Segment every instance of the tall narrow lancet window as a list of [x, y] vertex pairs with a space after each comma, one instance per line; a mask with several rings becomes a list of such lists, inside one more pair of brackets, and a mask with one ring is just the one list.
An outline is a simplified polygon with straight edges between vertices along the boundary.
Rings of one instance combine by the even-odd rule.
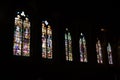
[[108, 43], [107, 47], [108, 59], [109, 64], [113, 64], [112, 55], [112, 51], [110, 43]]
[[24, 11], [20, 12], [22, 13], [18, 12], [17, 11], [17, 16], [15, 17], [14, 28], [14, 35], [13, 50], [13, 55], [22, 56], [30, 56], [30, 22], [28, 16], [25, 15]]
[[72, 50], [72, 41], [70, 33], [68, 30], [68, 28], [66, 28], [65, 35], [65, 48], [66, 60], [69, 61], [73, 61]]
[[97, 39], [96, 46], [97, 59], [98, 64], [99, 63], [103, 63], [103, 61], [102, 50], [101, 43], [99, 39]]
[[87, 62], [88, 61], [87, 58], [87, 53], [86, 42], [85, 37], [82, 32], [80, 35], [79, 43], [79, 47], [80, 57], [80, 62]]
[[52, 59], [53, 54], [52, 53], [52, 31], [51, 27], [47, 21], [42, 21], [42, 58]]

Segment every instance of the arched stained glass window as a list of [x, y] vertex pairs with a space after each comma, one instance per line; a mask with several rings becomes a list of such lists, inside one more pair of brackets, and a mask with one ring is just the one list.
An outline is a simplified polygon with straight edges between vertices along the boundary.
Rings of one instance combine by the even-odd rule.
[[31, 27], [30, 22], [28, 16], [25, 15], [24, 11], [20, 12], [22, 13], [18, 12], [17, 11], [17, 16], [15, 17], [14, 30], [14, 35], [13, 50], [13, 55], [22, 56], [30, 56], [30, 25]]
[[108, 43], [107, 47], [108, 59], [109, 64], [113, 64], [112, 55], [112, 51], [110, 43]]
[[97, 59], [98, 64], [99, 63], [103, 63], [103, 61], [102, 50], [101, 43], [99, 39], [97, 39], [96, 47]]
[[84, 36], [82, 32], [80, 35], [79, 43], [79, 47], [80, 57], [80, 62], [87, 62], [88, 61], [87, 58], [87, 54], [86, 41]]
[[52, 31], [51, 27], [47, 21], [42, 21], [42, 58], [45, 58], [52, 59]]
[[68, 28], [66, 28], [65, 37], [65, 48], [66, 60], [69, 61], [73, 61], [72, 50], [72, 41], [70, 33], [68, 30]]

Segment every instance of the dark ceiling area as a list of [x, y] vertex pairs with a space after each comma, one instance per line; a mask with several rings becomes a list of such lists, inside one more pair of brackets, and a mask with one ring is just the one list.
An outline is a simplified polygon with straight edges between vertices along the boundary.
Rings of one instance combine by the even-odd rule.
[[93, 3], [92, 1], [86, 2], [88, 1], [80, 1], [82, 2], [74, 1], [67, 1], [69, 2], [65, 1], [67, 2], [63, 1], [48, 1], [44, 0], [46, 1], [41, 0], [43, 1], [37, 0], [21, 0], [19, 1], [5, 1], [1, 3], [1, 7], [2, 6], [0, 9], [2, 9], [1, 12], [5, 11], [3, 12], [8, 13], [6, 12], [10, 13], [8, 12], [12, 10], [10, 9], [17, 10], [22, 9], [30, 11], [32, 10], [33, 12], [38, 14], [47, 15], [55, 13], [58, 13], [62, 15], [65, 14], [65, 16], [68, 15], [69, 17], [73, 17], [84, 16], [82, 15], [87, 16], [85, 15], [90, 16], [95, 16], [104, 15], [111, 16], [113, 11], [111, 1], [107, 2], [95, 2]]
[[[105, 2], [105, 1], [98, 2], [92, 1], [65, 1], [50, 1], [32, 0], [28, 1], [30, 0], [11, 1], [6, 1], [6, 0], [1, 3], [0, 4], [0, 12], [1, 10], [0, 17], [0, 21], [2, 25], [8, 21], [10, 22], [10, 17], [12, 18], [18, 12], [16, 11], [21, 11], [23, 10], [27, 12], [30, 16], [33, 16], [30, 18], [33, 18], [37, 20], [44, 19], [50, 19], [50, 18], [57, 21], [61, 22], [61, 24], [64, 23], [67, 25], [75, 24], [79, 26], [79, 24], [83, 23], [84, 24], [88, 24], [92, 23], [96, 25], [100, 24], [101, 25], [106, 26], [111, 29], [112, 28], [112, 24], [115, 24], [117, 19], [118, 15], [117, 9], [112, 8], [112, 1]], [[114, 26], [114, 29], [118, 27]]]

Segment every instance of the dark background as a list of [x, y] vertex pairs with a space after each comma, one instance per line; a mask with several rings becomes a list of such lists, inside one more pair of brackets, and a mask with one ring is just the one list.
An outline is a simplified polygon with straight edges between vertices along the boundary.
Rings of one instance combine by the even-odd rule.
[[[0, 3], [0, 37], [1, 35], [0, 43], [1, 47], [0, 58], [0, 71], [1, 75], [0, 79], [3, 80], [9, 79], [16, 80], [66, 80], [101, 80], [118, 80], [120, 79], [120, 75], [119, 71], [120, 67], [120, 52], [119, 19], [119, 10], [113, 6], [113, 5], [112, 1], [95, 1], [97, 2], [91, 1], [56, 1], [47, 1], [31, 0], [9, 1], [4, 0], [4, 1]], [[31, 56], [29, 57], [23, 57], [13, 56], [13, 35], [14, 18], [17, 11], [25, 11], [25, 12], [29, 17], [31, 24]], [[41, 21], [43, 20], [48, 20], [51, 26], [52, 26], [53, 34], [53, 59], [51, 60], [45, 60], [41, 58]], [[104, 52], [103, 57], [104, 55], [104, 63], [102, 64], [97, 64], [95, 49], [96, 37], [99, 36], [102, 42], [103, 48], [107, 47], [106, 46], [108, 40], [111, 44], [113, 52], [113, 60], [114, 64], [113, 65], [109, 65], [107, 59], [107, 54], [105, 50], [105, 48], [103, 52]], [[73, 56], [74, 61], [72, 62], [68, 62], [65, 60], [64, 41], [64, 36], [65, 28], [68, 27], [71, 33], [72, 38]], [[79, 40], [79, 36], [82, 31], [85, 35], [87, 43], [88, 57], [88, 63], [83, 63], [79, 62], [79, 46], [78, 42]], [[106, 29], [102, 32], [99, 30], [102, 28]]]

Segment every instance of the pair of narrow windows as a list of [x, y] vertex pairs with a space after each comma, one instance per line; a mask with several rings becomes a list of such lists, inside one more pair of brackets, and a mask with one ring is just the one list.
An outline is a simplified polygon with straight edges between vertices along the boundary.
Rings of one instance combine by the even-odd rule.
[[[97, 59], [98, 64], [99, 63], [103, 63], [103, 60], [102, 49], [100, 40], [98, 39], [96, 43], [96, 47]], [[112, 51], [110, 43], [107, 44], [107, 49], [108, 61], [109, 64], [113, 64], [112, 53]]]
[[[30, 29], [31, 25], [29, 19], [29, 18], [24, 12], [24, 11], [20, 12], [17, 12], [17, 16], [15, 17], [14, 34], [13, 54], [19, 56], [30, 56]], [[42, 21], [42, 58], [52, 59], [53, 57], [53, 53], [52, 49], [53, 51], [52, 44], [52, 29], [50, 25], [47, 21]], [[70, 32], [68, 29], [69, 28], [66, 28], [65, 35], [65, 50], [66, 60], [69, 61], [73, 61], [72, 46], [72, 40]], [[80, 35], [79, 44], [79, 52], [80, 62], [88, 62], [87, 55], [87, 50], [85, 37], [82, 32]], [[97, 62], [99, 63], [103, 63], [103, 59], [100, 41], [101, 40], [97, 40], [96, 46], [97, 58]], [[108, 56], [108, 60], [109, 64], [113, 64], [112, 59], [112, 52], [111, 48], [110, 43], [108, 43], [107, 50]]]
[[[31, 25], [29, 19], [29, 18], [24, 12], [24, 11], [20, 12], [17, 12], [17, 16], [15, 17], [14, 26], [14, 39], [13, 44], [14, 42], [13, 47], [13, 55], [22, 56], [30, 56], [30, 29]], [[42, 24], [42, 58], [45, 58], [52, 59], [52, 31], [51, 27], [47, 21], [43, 21]]]
[[[80, 59], [80, 62], [88, 62], [87, 55], [87, 50], [85, 36], [84, 37], [83, 33], [80, 34], [79, 45], [79, 49], [80, 57], [79, 55]], [[66, 27], [65, 40], [65, 46], [66, 60], [71, 61], [73, 60], [72, 53], [72, 42], [70, 33]], [[97, 60], [98, 63], [103, 63], [103, 59], [102, 50], [101, 43], [99, 39], [97, 39], [96, 46]], [[108, 62], [109, 64], [113, 64], [112, 53], [112, 51], [110, 43], [108, 41], [107, 48]]]
[[13, 54], [15, 55], [22, 56], [20, 55], [25, 56], [30, 56], [30, 26], [31, 28], [30, 22], [28, 16], [24, 14], [24, 12], [19, 13], [18, 11], [16, 18], [15, 16], [15, 21], [14, 25], [15, 23], [14, 28], [14, 39], [13, 50]]
[[[66, 60], [69, 61], [73, 61], [72, 47], [72, 40], [71, 35], [68, 29], [69, 28], [66, 28], [65, 37], [65, 48]], [[87, 62], [88, 61], [87, 58], [87, 54], [86, 41], [84, 36], [82, 32], [80, 35], [79, 44], [79, 49], [80, 57], [79, 55], [80, 59], [80, 62]]]

